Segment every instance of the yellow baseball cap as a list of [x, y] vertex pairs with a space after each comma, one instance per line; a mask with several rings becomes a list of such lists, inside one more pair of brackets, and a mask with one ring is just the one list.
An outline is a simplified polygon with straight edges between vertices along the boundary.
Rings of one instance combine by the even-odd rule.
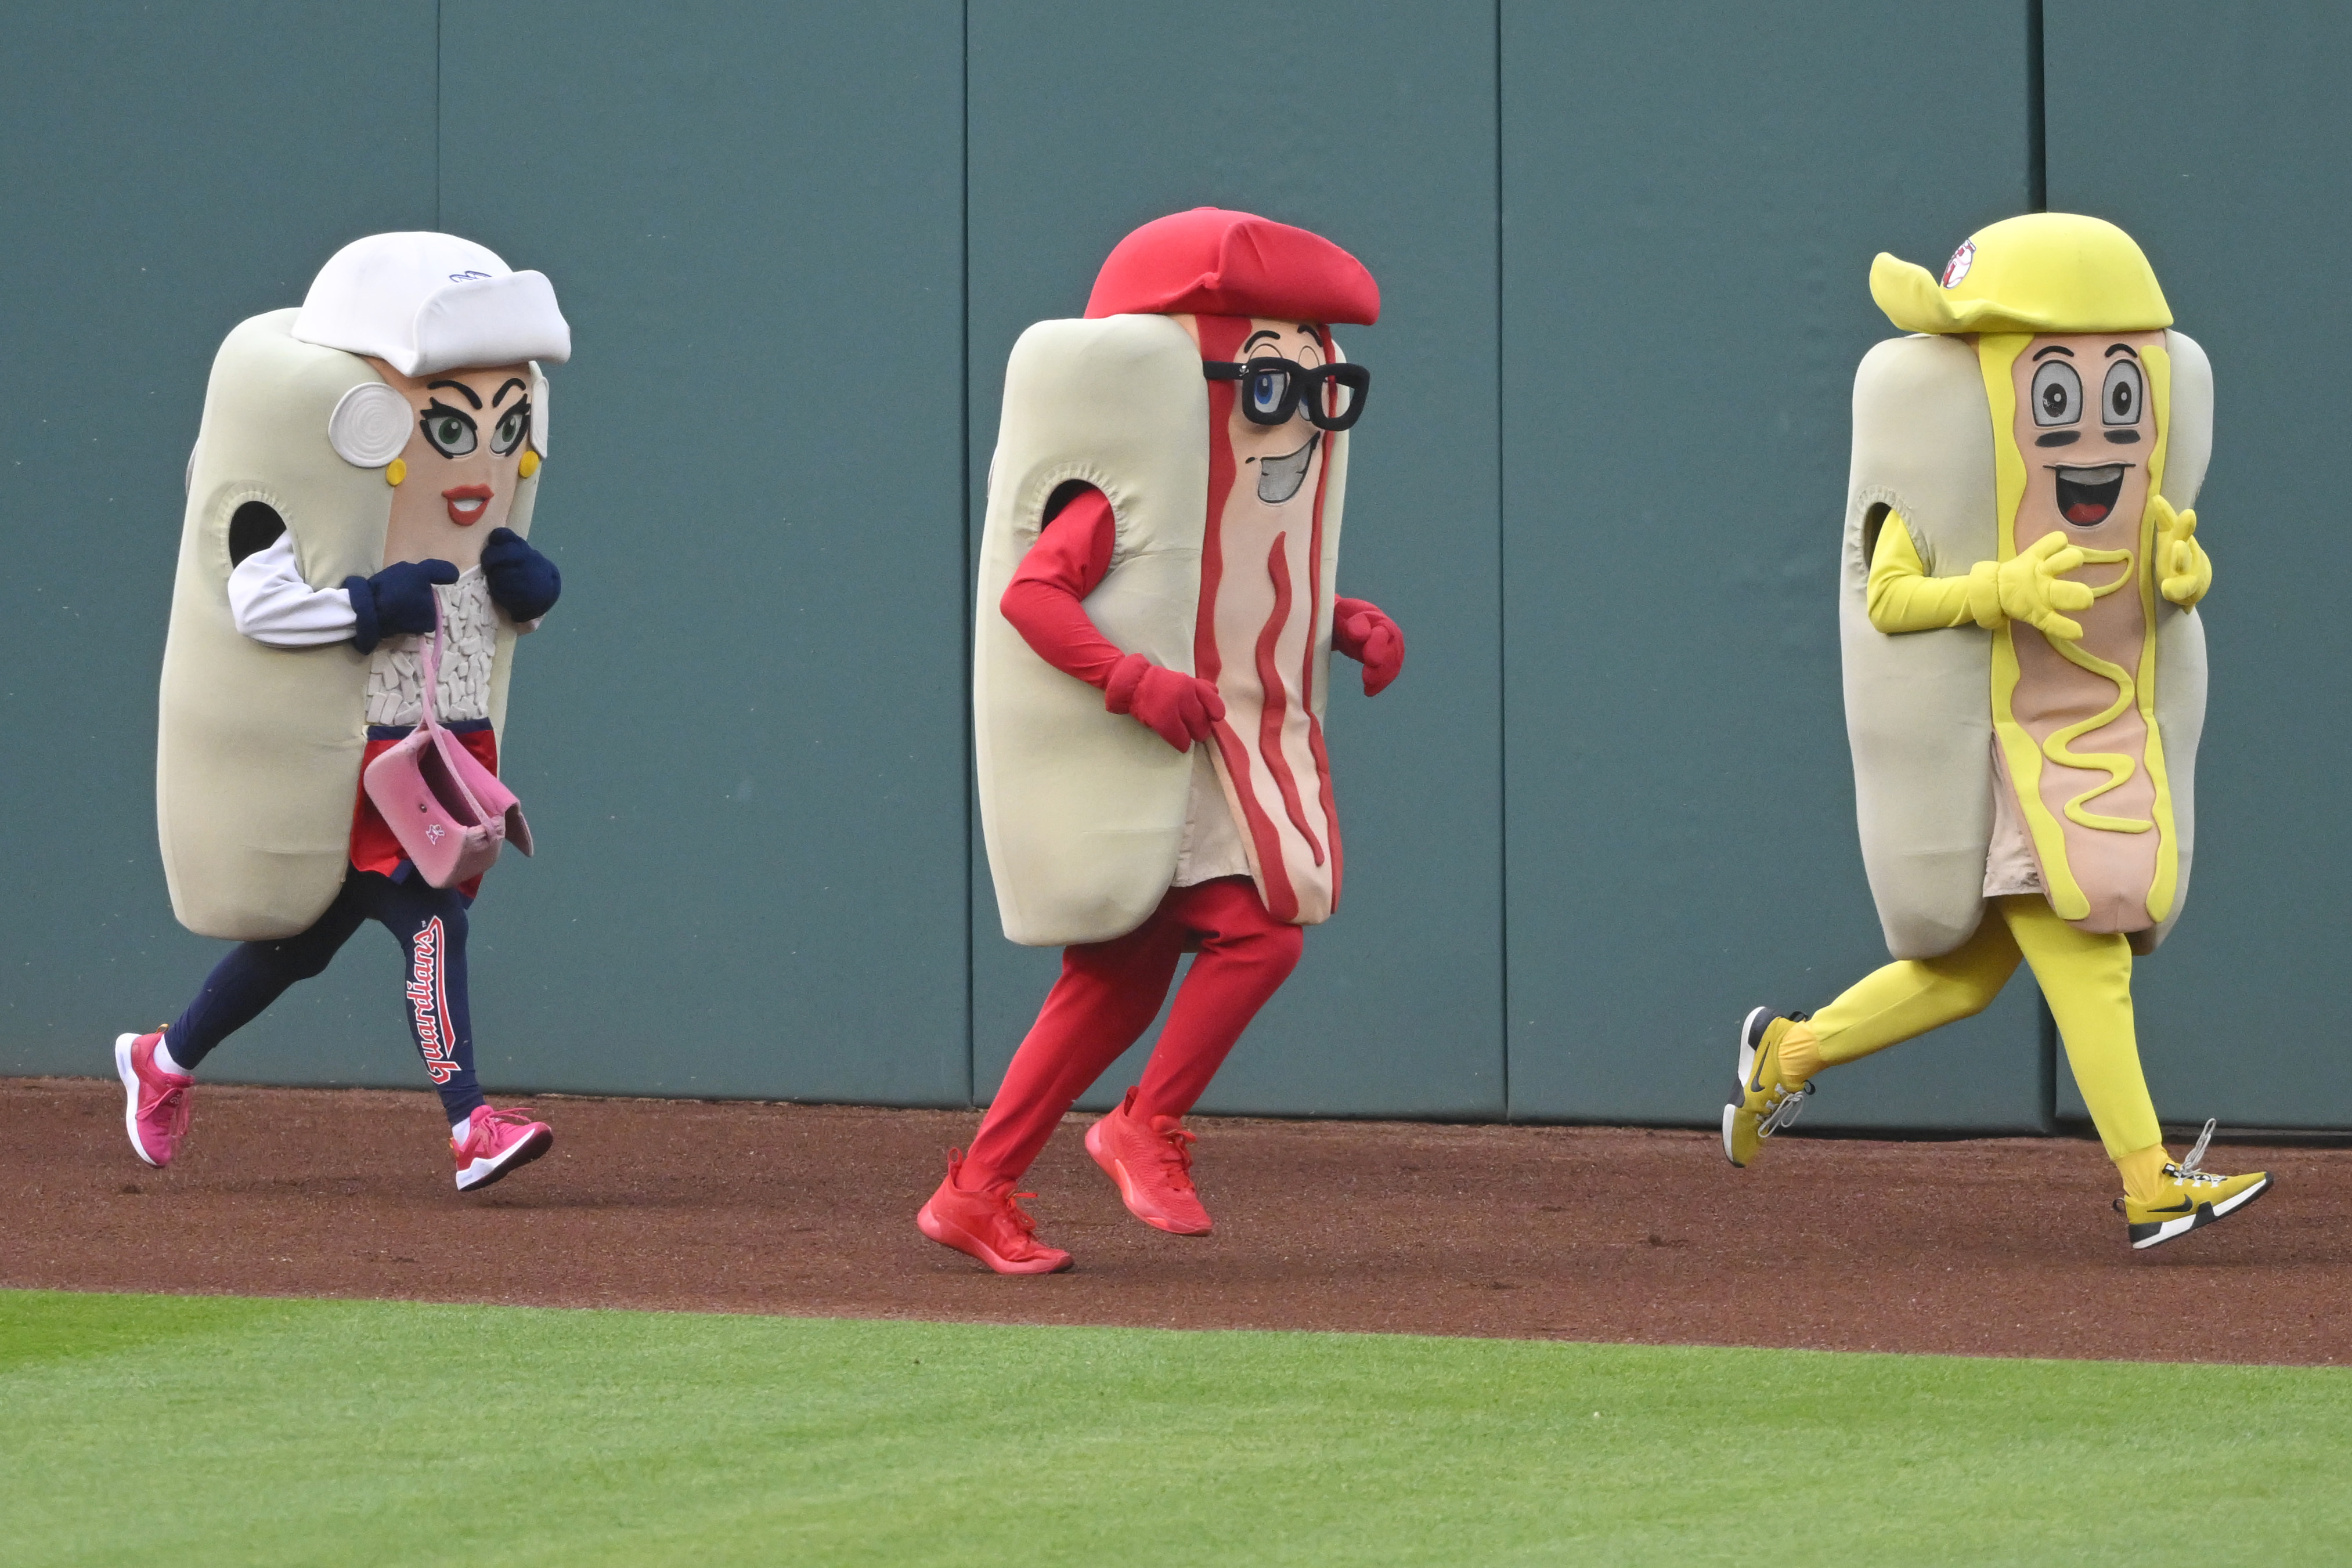
[[1873, 299], [1898, 329], [1924, 333], [2133, 331], [2168, 328], [2174, 319], [2144, 253], [2126, 233], [2104, 220], [2078, 214], [2050, 213], [2020, 215], [1987, 226], [1958, 246], [1939, 279], [1922, 267], [1881, 252], [1874, 260], [1869, 277]]

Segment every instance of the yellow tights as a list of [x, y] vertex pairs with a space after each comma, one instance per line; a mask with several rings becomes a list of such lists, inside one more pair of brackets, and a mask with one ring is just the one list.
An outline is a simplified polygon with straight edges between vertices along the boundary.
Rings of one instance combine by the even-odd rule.
[[2086, 934], [2061, 919], [2040, 894], [1998, 897], [1976, 933], [1957, 950], [1932, 959], [1896, 961], [1867, 976], [1783, 1039], [1783, 1060], [1799, 1073], [1853, 1061], [1982, 1010], [1997, 996], [2021, 959], [2030, 966], [2056, 1021], [2074, 1074], [2109, 1156], [2121, 1167], [2128, 1186], [2154, 1175], [2162, 1164], [2161, 1134], [2137, 1056], [2130, 985], [2132, 956], [2125, 936]]

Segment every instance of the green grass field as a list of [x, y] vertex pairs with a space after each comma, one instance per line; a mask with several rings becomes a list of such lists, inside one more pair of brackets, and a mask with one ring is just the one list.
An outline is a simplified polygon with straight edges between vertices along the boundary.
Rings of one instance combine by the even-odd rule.
[[1337, 1335], [1024, 1328], [314, 1301], [0, 1292], [0, 1561], [32, 1563], [2308, 1563], [2352, 1562], [2352, 1371], [1979, 1360]]

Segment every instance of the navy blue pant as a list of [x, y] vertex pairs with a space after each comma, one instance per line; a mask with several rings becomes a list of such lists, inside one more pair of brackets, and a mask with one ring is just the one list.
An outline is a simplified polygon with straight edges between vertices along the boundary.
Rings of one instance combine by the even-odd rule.
[[223, 958], [165, 1038], [173, 1059], [190, 1071], [222, 1040], [259, 1015], [295, 982], [318, 976], [364, 920], [377, 920], [400, 941], [406, 959], [405, 1009], [411, 1033], [451, 1122], [459, 1122], [485, 1102], [474, 1071], [465, 950], [469, 900], [456, 889], [435, 889], [412, 873], [402, 880], [352, 869], [334, 902], [309, 930], [287, 939], [242, 943]]

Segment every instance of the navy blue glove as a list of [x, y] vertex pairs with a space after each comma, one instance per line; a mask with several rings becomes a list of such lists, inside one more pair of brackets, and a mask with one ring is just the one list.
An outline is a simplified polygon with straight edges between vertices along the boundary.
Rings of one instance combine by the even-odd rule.
[[456, 583], [458, 569], [449, 561], [434, 559], [390, 565], [370, 578], [350, 577], [341, 585], [351, 597], [357, 622], [352, 641], [359, 652], [370, 653], [383, 638], [403, 633], [420, 633], [433, 630], [436, 621], [433, 586]]
[[482, 549], [481, 563], [490, 597], [518, 623], [534, 621], [547, 613], [559, 600], [562, 587], [560, 573], [551, 560], [534, 549], [511, 528], [501, 527], [490, 532]]

